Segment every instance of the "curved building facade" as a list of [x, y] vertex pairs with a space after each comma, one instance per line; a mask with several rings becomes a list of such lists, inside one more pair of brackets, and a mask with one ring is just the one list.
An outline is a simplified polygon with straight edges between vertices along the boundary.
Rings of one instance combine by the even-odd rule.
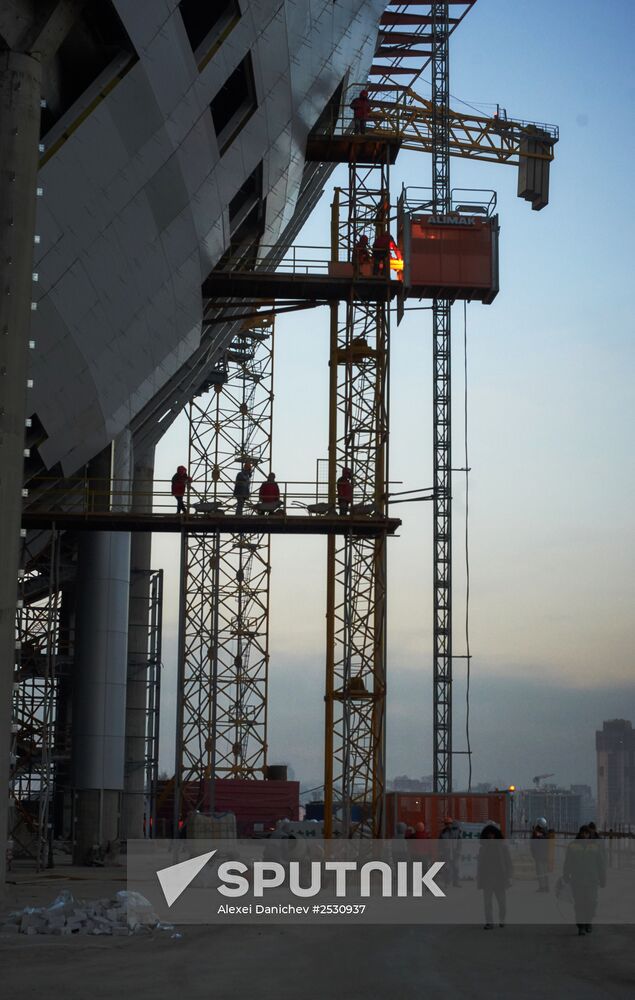
[[[45, 75], [43, 128], [35, 271], [38, 276], [30, 409], [38, 429], [40, 466], [72, 475], [130, 425], [140, 432], [149, 421], [156, 441], [158, 416], [177, 399], [180, 410], [228, 336], [218, 325], [203, 333], [202, 281], [224, 256], [259, 249], [262, 257], [287, 241], [328, 172], [304, 164], [305, 139], [327, 107], [336, 107], [345, 85], [367, 78], [385, 0], [178, 0], [118, 0], [99, 5], [109, 12], [97, 25], [90, 10], [72, 31]], [[77, 66], [78, 52], [84, 55], [84, 89], [69, 76], [69, 65]]]

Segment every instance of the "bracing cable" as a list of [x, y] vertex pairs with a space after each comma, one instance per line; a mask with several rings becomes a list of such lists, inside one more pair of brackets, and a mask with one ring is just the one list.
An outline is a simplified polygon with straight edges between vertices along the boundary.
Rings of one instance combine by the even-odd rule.
[[472, 777], [472, 756], [470, 736], [470, 697], [471, 663], [469, 624], [470, 598], [469, 524], [469, 472], [468, 449], [468, 363], [467, 340], [467, 301], [464, 301], [464, 445], [465, 493], [465, 556], [466, 578], [465, 618], [466, 670], [466, 744], [468, 764], [468, 791], [471, 791]]

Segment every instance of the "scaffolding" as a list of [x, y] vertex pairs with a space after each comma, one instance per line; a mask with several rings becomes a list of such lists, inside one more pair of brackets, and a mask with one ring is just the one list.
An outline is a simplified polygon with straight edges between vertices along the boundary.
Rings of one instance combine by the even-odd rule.
[[127, 776], [131, 770], [143, 770], [145, 837], [152, 836], [156, 827], [156, 810], [159, 758], [159, 735], [162, 657], [162, 621], [164, 571], [151, 569], [131, 571], [130, 603], [137, 613], [130, 618], [145, 624], [129, 624], [129, 632], [141, 631], [143, 635], [140, 640], [138, 653], [136, 642], [129, 643], [128, 682], [142, 682], [146, 690], [145, 701], [145, 721], [142, 759], [126, 761]]
[[[184, 530], [182, 536], [179, 681], [178, 696], [175, 820], [194, 809], [214, 812], [214, 783], [216, 778], [264, 778], [267, 761], [267, 694], [269, 647], [270, 532], [260, 526], [263, 511], [258, 503], [235, 501], [241, 527], [254, 512], [260, 530], [233, 532]], [[271, 317], [245, 323], [226, 352], [223, 365], [212, 374], [213, 389], [192, 401], [189, 414], [190, 424], [189, 472], [200, 496], [194, 509], [222, 516], [238, 471], [249, 461], [258, 478], [271, 472], [274, 325]]]
[[70, 634], [62, 628], [61, 537], [56, 531], [23, 537], [16, 623], [16, 656], [14, 682], [10, 784], [12, 812], [10, 831], [14, 857], [25, 857], [35, 861], [38, 870], [52, 863], [52, 825], [50, 819], [57, 766], [70, 755], [70, 729], [56, 719], [60, 677], [70, 664]]
[[[386, 532], [375, 537], [346, 535], [328, 538], [325, 754], [325, 836], [382, 836], [385, 775], [386, 613]], [[329, 465], [329, 500], [334, 505], [338, 500], [338, 477], [346, 467], [351, 472], [352, 504], [339, 508], [343, 518], [363, 512], [385, 516], [388, 473], [388, 399], [389, 295], [384, 302], [366, 302], [352, 295], [341, 311], [334, 304], [331, 308]], [[372, 262], [359, 259], [359, 239], [364, 235], [372, 248], [379, 233], [389, 233], [389, 158], [387, 146], [374, 164], [350, 163], [347, 189], [336, 191], [332, 221], [333, 261], [352, 261], [356, 274], [371, 267], [390, 286], [389, 254], [375, 251]]]

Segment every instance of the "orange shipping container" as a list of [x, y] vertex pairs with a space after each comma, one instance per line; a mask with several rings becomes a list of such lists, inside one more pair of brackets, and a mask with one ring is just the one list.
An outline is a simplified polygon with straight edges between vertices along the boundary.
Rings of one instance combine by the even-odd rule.
[[422, 793], [397, 791], [387, 793], [386, 800], [387, 827], [386, 837], [394, 837], [397, 823], [402, 822], [414, 828], [418, 822], [423, 822], [430, 837], [434, 839], [438, 838], [444, 823], [444, 817], [449, 816], [459, 822], [482, 823], [489, 821], [499, 824], [504, 836], [508, 836], [509, 828], [510, 795], [505, 792], [475, 793]]

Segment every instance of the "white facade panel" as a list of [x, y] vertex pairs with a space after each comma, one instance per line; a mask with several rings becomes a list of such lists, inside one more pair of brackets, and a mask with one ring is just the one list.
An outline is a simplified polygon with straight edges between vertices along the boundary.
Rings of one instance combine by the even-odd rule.
[[[35, 320], [33, 412], [40, 418], [48, 437], [39, 452], [49, 468], [59, 462], [69, 475], [110, 442], [185, 364], [199, 346], [202, 314], [201, 284], [229, 244], [228, 204], [259, 163], [263, 163], [263, 195], [267, 201], [263, 244], [275, 244], [293, 215], [302, 182], [306, 136], [343, 79], [360, 80], [368, 74], [384, 0], [239, 0], [243, 16], [200, 72], [175, 0], [117, 0], [116, 7], [140, 58], [76, 128], [72, 108], [63, 118], [68, 137], [40, 171], [45, 192], [37, 223], [41, 236], [36, 265], [40, 275], [40, 307]], [[258, 107], [221, 157], [209, 104], [247, 52], [251, 52]]]

